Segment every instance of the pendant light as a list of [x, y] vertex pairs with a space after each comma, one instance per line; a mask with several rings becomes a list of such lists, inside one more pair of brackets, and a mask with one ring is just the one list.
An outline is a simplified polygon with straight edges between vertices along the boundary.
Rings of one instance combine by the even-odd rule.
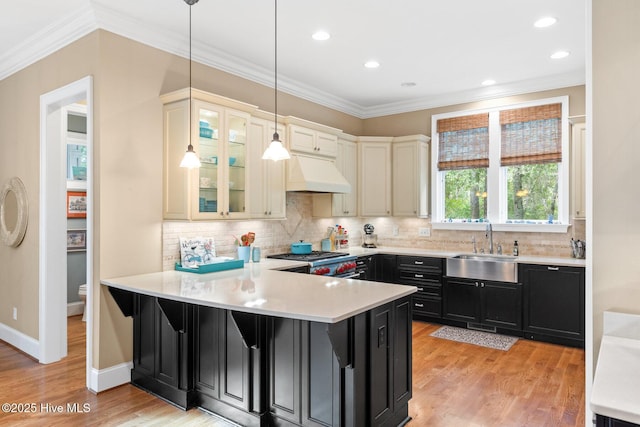
[[191, 100], [192, 84], [191, 80], [192, 78], [192, 56], [191, 17], [191, 7], [200, 0], [184, 0], [189, 6], [189, 101], [188, 112], [189, 144], [186, 152], [180, 164], [180, 167], [191, 169], [196, 168], [200, 168], [201, 166], [200, 160], [195, 152], [191, 143], [191, 122], [192, 98]]
[[278, 91], [277, 80], [277, 0], [274, 0], [275, 8], [274, 12], [275, 20], [275, 44], [274, 42], [275, 72], [274, 105], [275, 109], [274, 116], [274, 131], [273, 138], [268, 147], [263, 154], [262, 159], [267, 160], [279, 161], [280, 160], [290, 159], [290, 155], [280, 140], [277, 130], [277, 95]]

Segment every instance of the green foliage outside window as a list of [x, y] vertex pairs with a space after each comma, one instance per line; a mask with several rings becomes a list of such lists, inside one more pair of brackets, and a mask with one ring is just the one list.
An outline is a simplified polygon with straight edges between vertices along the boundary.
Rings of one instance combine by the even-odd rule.
[[486, 217], [487, 211], [487, 188], [486, 184], [487, 168], [468, 169], [450, 170], [445, 173], [445, 219], [475, 221]]
[[[528, 221], [543, 222], [558, 221], [558, 163], [552, 163], [542, 164], [521, 165], [507, 167], [507, 222], [523, 222]], [[457, 221], [478, 221], [487, 217], [487, 198], [492, 196], [487, 194], [487, 169], [483, 168], [451, 170], [445, 173], [445, 219]]]
[[507, 176], [508, 220], [525, 220], [550, 222], [558, 220], [558, 163], [548, 163], [544, 164], [532, 164], [507, 167]]

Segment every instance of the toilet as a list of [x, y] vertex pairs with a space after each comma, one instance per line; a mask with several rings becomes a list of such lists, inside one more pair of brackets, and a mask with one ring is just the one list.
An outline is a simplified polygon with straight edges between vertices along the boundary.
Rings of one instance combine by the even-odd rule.
[[78, 294], [80, 299], [83, 303], [83, 314], [82, 321], [86, 321], [86, 313], [87, 311], [86, 306], [87, 284], [83, 284], [79, 286], [79, 289]]

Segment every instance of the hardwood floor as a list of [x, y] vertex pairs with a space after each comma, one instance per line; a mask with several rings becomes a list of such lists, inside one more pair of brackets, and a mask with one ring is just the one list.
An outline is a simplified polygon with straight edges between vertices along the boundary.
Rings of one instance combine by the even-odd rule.
[[[555, 345], [520, 340], [507, 352], [444, 340], [428, 336], [440, 326], [421, 322], [413, 322], [413, 396], [408, 410], [413, 419], [409, 426], [450, 427], [488, 426], [584, 426], [584, 351]], [[43, 366], [0, 340], [0, 403], [35, 404], [35, 413], [0, 413], [0, 426], [82, 426], [86, 425], [129, 426], [230, 426], [225, 422], [198, 410], [183, 411], [131, 385], [125, 385], [94, 395], [85, 388], [85, 325], [77, 315], [68, 320], [69, 354], [63, 361]], [[89, 412], [69, 413], [66, 406], [76, 403], [81, 411], [85, 403]], [[63, 406], [63, 413], [51, 412], [58, 404]]]
[[584, 407], [584, 350], [520, 339], [507, 352], [430, 337], [428, 336], [441, 326], [422, 322], [413, 322], [413, 397], [409, 405], [409, 412], [415, 425], [433, 427], [506, 426], [585, 426]]

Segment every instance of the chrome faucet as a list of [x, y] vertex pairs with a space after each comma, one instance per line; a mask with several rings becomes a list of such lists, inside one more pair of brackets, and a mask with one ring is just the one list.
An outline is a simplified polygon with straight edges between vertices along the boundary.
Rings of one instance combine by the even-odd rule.
[[489, 254], [493, 254], [493, 242], [492, 227], [491, 223], [487, 223], [486, 228], [485, 236], [489, 241]]

